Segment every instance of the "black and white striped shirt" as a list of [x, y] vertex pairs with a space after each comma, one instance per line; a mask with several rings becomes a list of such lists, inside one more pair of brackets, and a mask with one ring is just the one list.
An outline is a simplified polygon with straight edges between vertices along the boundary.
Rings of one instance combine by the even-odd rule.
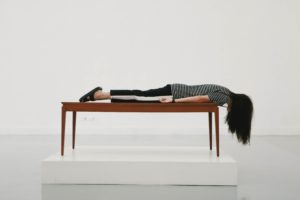
[[213, 102], [218, 104], [218, 105], [222, 106], [228, 102], [229, 98], [230, 90], [226, 87], [215, 84], [208, 84], [194, 85], [190, 85], [178, 83], [173, 83], [175, 84], [170, 84], [171, 86], [171, 90], [172, 94], [175, 99], [201, 95], [208, 95], [209, 99]]

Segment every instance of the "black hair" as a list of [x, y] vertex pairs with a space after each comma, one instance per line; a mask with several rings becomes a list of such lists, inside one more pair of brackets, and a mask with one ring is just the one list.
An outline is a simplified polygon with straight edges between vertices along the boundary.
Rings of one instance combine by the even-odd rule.
[[248, 96], [244, 94], [238, 94], [231, 92], [229, 96], [230, 98], [229, 109], [226, 117], [226, 121], [228, 125], [228, 130], [233, 134], [235, 133], [237, 137], [238, 141], [244, 144], [250, 143], [251, 125], [253, 113], [253, 104], [249, 96]]

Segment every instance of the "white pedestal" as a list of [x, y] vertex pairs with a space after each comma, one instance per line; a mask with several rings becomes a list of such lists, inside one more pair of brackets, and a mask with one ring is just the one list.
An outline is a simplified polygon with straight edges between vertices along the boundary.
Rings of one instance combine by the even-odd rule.
[[66, 199], [79, 200], [104, 199], [109, 200], [237, 200], [237, 186], [216, 186], [190, 185], [186, 186], [182, 185], [126, 185], [102, 185], [71, 184], [42, 184], [42, 200], [68, 200]]
[[73, 150], [67, 146], [63, 157], [58, 153], [49, 157], [42, 161], [42, 183], [47, 184], [147, 184], [180, 185], [237, 185], [237, 167], [236, 162], [233, 158], [221, 151], [219, 159], [214, 151], [210, 151], [208, 147], [168, 146], [78, 146]]

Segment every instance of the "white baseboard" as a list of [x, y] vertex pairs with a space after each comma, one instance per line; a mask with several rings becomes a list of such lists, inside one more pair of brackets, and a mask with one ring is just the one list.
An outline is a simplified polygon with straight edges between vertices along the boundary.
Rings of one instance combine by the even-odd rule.
[[[207, 135], [209, 130], [206, 128], [172, 128], [162, 127], [158, 128], [148, 127], [143, 128], [131, 127], [105, 127], [101, 128], [76, 128], [76, 134], [85, 135], [100, 135], [105, 134], [114, 135], [114, 134], [118, 135], [139, 134], [139, 135], [143, 134], [147, 135], [152, 134], [166, 135], [175, 134], [194, 134]], [[14, 128], [8, 129], [0, 128], [0, 135], [57, 135], [61, 134], [60, 128]], [[72, 130], [69, 126], [66, 130], [66, 134], [71, 134]], [[227, 130], [220, 129], [220, 134], [224, 134]]]
[[[175, 134], [180, 135], [192, 134], [199, 135], [208, 135], [208, 128], [199, 128], [181, 127], [177, 128], [161, 127], [157, 128], [149, 127], [140, 128], [132, 127], [104, 127], [102, 128], [79, 128], [76, 130], [77, 134], [84, 135], [95, 135], [108, 134], [112, 135], [113, 134], [120, 135], [137, 134], [142, 135], [140, 134], [150, 135], [154, 134], [165, 135]], [[0, 135], [60, 135], [60, 128], [0, 128]], [[253, 128], [251, 134], [254, 135], [300, 135], [300, 128], [291, 128]], [[226, 135], [229, 133], [227, 128], [223, 127], [225, 128], [220, 128], [220, 135]], [[71, 134], [71, 129], [69, 126], [66, 130], [66, 134]], [[214, 134], [214, 127], [213, 132]]]

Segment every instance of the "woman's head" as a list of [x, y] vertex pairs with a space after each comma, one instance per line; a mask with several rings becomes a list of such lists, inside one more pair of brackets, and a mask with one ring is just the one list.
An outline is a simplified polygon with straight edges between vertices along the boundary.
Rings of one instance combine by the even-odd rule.
[[236, 133], [237, 138], [239, 142], [246, 144], [250, 142], [251, 124], [253, 112], [253, 105], [251, 100], [250, 97], [244, 94], [238, 94], [231, 92], [230, 96], [230, 100], [228, 112], [226, 117], [226, 121], [229, 127], [229, 131], [232, 133]]

